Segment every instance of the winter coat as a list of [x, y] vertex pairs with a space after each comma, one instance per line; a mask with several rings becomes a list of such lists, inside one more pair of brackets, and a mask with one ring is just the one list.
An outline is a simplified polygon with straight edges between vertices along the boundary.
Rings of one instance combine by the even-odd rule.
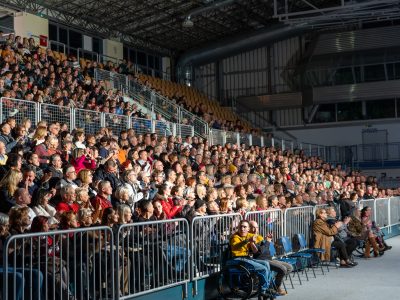
[[323, 261], [330, 261], [331, 244], [333, 240], [333, 237], [337, 234], [338, 230], [335, 226], [330, 227], [327, 223], [327, 222], [321, 219], [316, 219], [313, 224], [314, 244], [314, 248], [321, 248], [325, 250], [325, 252], [320, 255], [320, 259]]

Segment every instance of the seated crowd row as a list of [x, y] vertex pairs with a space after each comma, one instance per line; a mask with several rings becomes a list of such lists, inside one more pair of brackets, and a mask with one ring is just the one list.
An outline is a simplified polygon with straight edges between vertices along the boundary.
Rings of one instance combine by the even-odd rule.
[[[121, 115], [131, 115], [135, 117], [149, 117], [140, 112], [137, 106], [130, 101], [126, 101], [121, 91], [113, 91], [105, 81], [95, 82], [94, 77], [94, 70], [101, 67], [107, 70], [127, 74], [135, 81], [141, 84], [140, 75], [135, 73], [131, 63], [124, 62], [117, 66], [110, 62], [104, 65], [89, 61], [81, 65], [74, 55], [70, 57], [55, 55], [51, 49], [44, 49], [37, 46], [32, 38], [28, 39], [10, 34], [0, 45], [0, 95], [4, 97], [20, 99], [69, 107], [81, 108]], [[187, 106], [183, 96], [176, 96], [171, 100], [183, 106], [196, 115], [203, 118], [213, 128], [234, 131], [241, 131], [245, 129], [239, 120], [229, 121], [211, 114], [213, 113], [202, 106], [196, 105], [195, 107]], [[147, 82], [143, 82], [143, 90], [152, 89], [151, 85]], [[191, 126], [192, 120], [188, 116], [181, 121]], [[140, 97], [135, 100], [140, 102], [144, 100]]]

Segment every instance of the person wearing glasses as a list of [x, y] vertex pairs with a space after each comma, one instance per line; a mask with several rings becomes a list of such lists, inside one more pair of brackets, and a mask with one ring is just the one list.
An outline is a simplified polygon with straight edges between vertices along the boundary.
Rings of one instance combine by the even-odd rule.
[[267, 260], [260, 260], [253, 258], [253, 255], [259, 251], [257, 245], [257, 234], [250, 233], [250, 226], [249, 221], [245, 220], [241, 220], [239, 224], [239, 228], [237, 232], [232, 235], [230, 239], [230, 244], [232, 260], [238, 262], [242, 264], [247, 268], [256, 272], [259, 278], [260, 283], [261, 295], [266, 297], [270, 297], [266, 293], [269, 287], [268, 276], [270, 272], [270, 266]]

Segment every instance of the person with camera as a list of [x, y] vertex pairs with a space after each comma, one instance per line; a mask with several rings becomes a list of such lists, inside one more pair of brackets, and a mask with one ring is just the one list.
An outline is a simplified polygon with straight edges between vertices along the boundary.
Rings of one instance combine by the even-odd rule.
[[[353, 251], [357, 248], [358, 244], [357, 239], [353, 237], [348, 229], [348, 225], [351, 219], [348, 215], [343, 218], [342, 226], [338, 228], [338, 233], [334, 236], [334, 240], [331, 245], [336, 248], [339, 252], [343, 251], [342, 255], [347, 262], [351, 256]], [[327, 217], [327, 223], [333, 226], [338, 220], [334, 207], [326, 207]], [[351, 262], [349, 265], [354, 266], [358, 264], [355, 262]], [[344, 252], [343, 246], [346, 248]]]
[[257, 240], [256, 245], [257, 243], [258, 252], [253, 254], [253, 257], [260, 260], [266, 260], [269, 262], [270, 268], [272, 271], [276, 272], [275, 280], [274, 280], [276, 292], [277, 294], [282, 296], [287, 294], [287, 291], [281, 288], [282, 283], [284, 276], [292, 272], [293, 270], [293, 266], [285, 262], [276, 260], [273, 259], [270, 253], [270, 244], [272, 241], [273, 236], [272, 233], [268, 233], [265, 239], [259, 234], [259, 229], [258, 225], [256, 221], [249, 221], [250, 228], [249, 232], [254, 234], [257, 236]]

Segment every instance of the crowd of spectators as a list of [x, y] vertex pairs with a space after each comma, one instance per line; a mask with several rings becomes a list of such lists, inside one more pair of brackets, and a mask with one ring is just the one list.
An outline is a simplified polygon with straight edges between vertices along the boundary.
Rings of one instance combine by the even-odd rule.
[[[34, 126], [28, 118], [19, 124], [12, 115], [7, 117], [0, 127], [0, 178], [1, 246], [10, 235], [59, 229], [81, 228], [100, 225], [111, 227], [133, 222], [163, 220], [181, 217], [190, 221], [197, 216], [201, 216], [239, 212], [243, 215], [249, 211], [277, 209], [322, 204], [327, 204], [334, 209], [337, 217], [341, 219], [353, 215], [357, 208], [359, 200], [399, 195], [400, 190], [379, 189], [374, 177], [364, 177], [360, 172], [346, 170], [340, 165], [331, 165], [316, 157], [307, 157], [301, 150], [285, 151], [271, 147], [262, 147], [231, 144], [221, 145], [209, 145], [207, 141], [199, 137], [159, 136], [155, 133], [139, 134], [133, 129], [114, 133], [108, 128], [102, 128], [95, 134], [86, 134], [82, 128], [68, 128], [65, 124], [40, 122]], [[91, 79], [95, 62], [81, 70], [67, 61], [62, 61], [42, 52], [30, 41], [9, 35], [4, 44], [1, 55], [0, 92], [3, 96], [67, 106], [80, 107], [123, 114], [132, 114], [134, 108], [122, 100], [122, 94], [108, 91]], [[344, 256], [342, 265], [349, 263]], [[365, 239], [373, 237], [369, 232]]]
[[135, 103], [128, 100], [120, 90], [114, 90], [107, 86], [107, 82], [101, 81], [97, 82], [93, 79], [95, 70], [98, 66], [97, 62], [88, 62], [82, 69], [76, 58], [72, 56], [68, 59], [55, 54], [49, 49], [40, 48], [35, 43], [33, 38], [27, 39], [9, 34], [0, 45], [0, 93], [2, 97], [6, 97], [56, 105], [64, 107], [72, 107], [104, 112], [119, 115], [129, 115], [135, 117], [150, 117], [143, 114]]

